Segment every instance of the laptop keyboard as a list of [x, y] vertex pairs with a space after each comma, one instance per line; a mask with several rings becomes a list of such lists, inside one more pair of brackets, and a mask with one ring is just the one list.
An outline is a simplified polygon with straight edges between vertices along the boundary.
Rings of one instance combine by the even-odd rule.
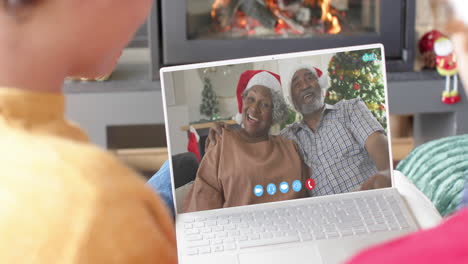
[[381, 193], [363, 197], [318, 202], [314, 201], [309, 204], [292, 207], [288, 205], [283, 208], [266, 209], [253, 212], [241, 213], [205, 218], [184, 219], [184, 245], [186, 255], [206, 254], [254, 247], [304, 241], [328, 239], [361, 235], [370, 233], [407, 229], [409, 224], [400, 207], [398, 200], [394, 196]]

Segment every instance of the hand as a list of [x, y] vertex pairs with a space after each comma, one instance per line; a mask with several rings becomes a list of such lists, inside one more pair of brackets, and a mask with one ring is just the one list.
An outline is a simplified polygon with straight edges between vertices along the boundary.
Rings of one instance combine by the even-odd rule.
[[384, 171], [376, 174], [372, 176], [364, 182], [361, 186], [360, 190], [367, 190], [391, 187], [391, 176], [389, 171]]
[[205, 153], [210, 144], [217, 145], [215, 144], [219, 141], [221, 134], [222, 136], [222, 131], [223, 129], [227, 129], [229, 130], [228, 124], [221, 122], [215, 122], [213, 126], [209, 129], [208, 136], [206, 139], [205, 144]]

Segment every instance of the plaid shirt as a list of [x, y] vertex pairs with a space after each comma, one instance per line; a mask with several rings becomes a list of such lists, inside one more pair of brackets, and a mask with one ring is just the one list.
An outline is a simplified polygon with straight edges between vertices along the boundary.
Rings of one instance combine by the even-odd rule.
[[367, 178], [378, 172], [378, 169], [365, 148], [365, 142], [370, 135], [377, 131], [385, 133], [383, 128], [368, 109], [361, 99], [353, 99], [351, 100], [343, 100], [333, 105], [326, 105], [321, 121], [315, 132], [313, 131], [303, 122], [293, 124], [280, 131], [282, 136], [297, 142], [300, 151], [305, 163], [312, 169], [312, 173], [311, 177], [315, 180], [316, 186], [309, 194], [314, 196], [334, 194], [352, 191], [356, 190]]

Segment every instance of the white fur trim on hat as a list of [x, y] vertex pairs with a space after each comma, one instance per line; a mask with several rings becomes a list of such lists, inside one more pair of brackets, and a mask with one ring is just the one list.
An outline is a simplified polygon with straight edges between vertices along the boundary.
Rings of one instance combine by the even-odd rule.
[[261, 85], [277, 91], [281, 92], [281, 84], [273, 75], [268, 72], [264, 71], [263, 71], [256, 74], [251, 78], [247, 84], [245, 91], [256, 85]]
[[[292, 100], [291, 87], [291, 82], [293, 77], [296, 72], [302, 69], [307, 69], [311, 70], [314, 75], [318, 78], [318, 81], [319, 85], [324, 93], [327, 91], [330, 86], [330, 79], [328, 74], [327, 69], [321, 69], [312, 65], [304, 64], [296, 64], [291, 67], [290, 66], [290, 71], [286, 77], [287, 78], [282, 78], [283, 88], [283, 94], [285, 95], [287, 103], [294, 109], [296, 109]], [[314, 69], [316, 68], [323, 72], [322, 73], [321, 77], [318, 77], [317, 71]]]
[[451, 4], [457, 18], [458, 19], [462, 21], [468, 26], [468, 1], [466, 0], [450, 0], [450, 4]]

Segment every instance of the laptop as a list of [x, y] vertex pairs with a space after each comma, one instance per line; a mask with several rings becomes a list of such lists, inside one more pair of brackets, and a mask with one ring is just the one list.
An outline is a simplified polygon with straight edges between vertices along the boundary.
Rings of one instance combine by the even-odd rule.
[[[228, 183], [217, 184], [216, 195], [209, 194], [210, 183], [204, 178], [213, 159], [213, 153], [204, 153], [204, 139], [213, 122], [220, 121], [234, 125], [232, 118], [239, 111], [236, 90], [241, 73], [251, 70], [266, 70], [280, 75], [283, 87], [281, 95], [287, 100], [290, 87], [285, 87], [290, 81], [288, 71], [296, 64], [314, 65], [330, 78], [330, 85], [325, 96], [325, 103], [331, 107], [339, 108], [346, 102], [361, 101], [381, 126], [388, 139], [388, 162], [390, 170], [393, 174], [390, 135], [384, 47], [380, 44], [367, 45], [219, 61], [170, 67], [160, 69], [169, 157], [187, 152], [187, 146], [198, 139], [198, 148], [201, 160], [199, 172], [193, 181], [176, 189], [174, 184], [182, 175], [174, 175], [175, 169], [171, 168], [172, 184], [176, 211], [175, 222], [179, 263], [221, 263], [225, 264], [266, 263], [341, 263], [363, 249], [419, 229], [415, 220], [395, 187], [363, 191], [359, 191], [361, 182], [344, 192], [336, 187], [323, 196], [318, 188], [323, 188], [320, 181], [311, 183], [309, 179], [298, 179], [295, 184], [290, 178], [281, 181], [276, 178], [269, 184], [252, 182], [242, 184], [235, 179]], [[281, 137], [281, 130], [301, 121], [301, 117], [290, 103], [288, 123], [269, 130], [274, 137]], [[275, 172], [265, 172], [269, 168], [253, 167], [254, 175], [240, 175], [230, 172], [237, 177], [252, 179], [269, 179]], [[285, 193], [298, 191], [305, 187], [308, 193], [304, 197], [284, 199]], [[336, 177], [346, 178], [350, 171], [330, 167], [337, 172]], [[218, 180], [222, 182], [224, 166], [216, 164], [217, 174]], [[199, 206], [187, 212], [185, 203], [189, 203], [194, 199]], [[347, 148], [346, 143], [326, 142], [336, 148]], [[316, 179], [317, 168], [312, 164], [310, 179]], [[359, 63], [366, 66], [359, 69], [349, 66]], [[270, 202], [256, 203], [261, 196]], [[338, 166], [338, 163], [328, 162], [330, 166]], [[205, 188], [193, 188], [205, 184]], [[214, 208], [205, 205], [218, 204]], [[244, 203], [238, 201], [242, 196]], [[242, 164], [249, 165], [249, 160]], [[239, 129], [244, 127], [233, 125]]]

